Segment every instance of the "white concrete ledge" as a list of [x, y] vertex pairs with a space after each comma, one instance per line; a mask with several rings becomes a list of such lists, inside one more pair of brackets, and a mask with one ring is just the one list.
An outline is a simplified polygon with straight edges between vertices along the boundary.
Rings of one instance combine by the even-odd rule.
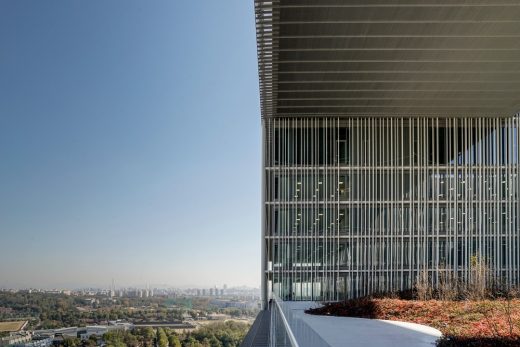
[[310, 302], [294, 302], [289, 304], [295, 318], [299, 318], [308, 325], [324, 340], [332, 347], [355, 347], [359, 346], [366, 347], [388, 347], [392, 346], [401, 347], [427, 347], [435, 346], [436, 342], [442, 335], [440, 331], [428, 326], [412, 323], [396, 321], [343, 317], [310, 315], [303, 313], [305, 309], [318, 306], [318, 304]]

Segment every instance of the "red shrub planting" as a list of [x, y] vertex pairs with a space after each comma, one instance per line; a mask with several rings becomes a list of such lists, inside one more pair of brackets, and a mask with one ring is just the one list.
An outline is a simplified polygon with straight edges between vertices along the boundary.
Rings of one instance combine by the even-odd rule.
[[425, 301], [394, 299], [362, 298], [341, 302], [324, 304], [324, 306], [306, 311], [310, 314], [368, 318], [404, 321], [427, 325], [440, 330], [444, 336], [439, 342], [439, 346], [520, 346], [520, 299], [514, 299], [508, 300], [504, 299], [472, 301], [449, 301], [429, 300]]

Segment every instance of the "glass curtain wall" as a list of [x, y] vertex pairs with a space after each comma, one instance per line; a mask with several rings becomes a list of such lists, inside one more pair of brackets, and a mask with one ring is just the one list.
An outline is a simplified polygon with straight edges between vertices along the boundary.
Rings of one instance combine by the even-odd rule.
[[320, 118], [264, 118], [264, 250], [265, 290], [274, 292], [285, 300], [337, 300], [379, 292], [409, 289], [420, 271], [428, 271], [433, 285], [437, 282], [440, 267], [468, 279], [471, 256], [479, 256], [486, 260], [495, 274], [509, 284], [520, 281], [519, 130], [519, 118]]

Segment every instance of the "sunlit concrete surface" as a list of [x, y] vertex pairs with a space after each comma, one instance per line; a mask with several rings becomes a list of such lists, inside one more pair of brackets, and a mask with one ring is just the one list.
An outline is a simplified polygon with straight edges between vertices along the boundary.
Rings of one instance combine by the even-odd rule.
[[332, 347], [347, 347], [351, 346], [376, 347], [394, 346], [407, 347], [433, 346], [442, 335], [439, 330], [423, 325], [405, 322], [344, 317], [324, 316], [309, 315], [304, 313], [305, 309], [318, 306], [320, 305], [314, 302], [287, 302], [288, 307], [292, 308], [293, 318], [302, 320]]

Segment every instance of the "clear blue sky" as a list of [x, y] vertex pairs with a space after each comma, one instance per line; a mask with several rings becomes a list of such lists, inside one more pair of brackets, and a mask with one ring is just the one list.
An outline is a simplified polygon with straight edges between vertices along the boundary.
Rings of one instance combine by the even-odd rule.
[[0, 287], [74, 287], [90, 285], [108, 286], [114, 277], [116, 285], [165, 284], [181, 286], [238, 285], [258, 285], [260, 280], [260, 148], [261, 136], [253, 0], [202, 1], [54, 0], [1, 0], [0, 10]]

